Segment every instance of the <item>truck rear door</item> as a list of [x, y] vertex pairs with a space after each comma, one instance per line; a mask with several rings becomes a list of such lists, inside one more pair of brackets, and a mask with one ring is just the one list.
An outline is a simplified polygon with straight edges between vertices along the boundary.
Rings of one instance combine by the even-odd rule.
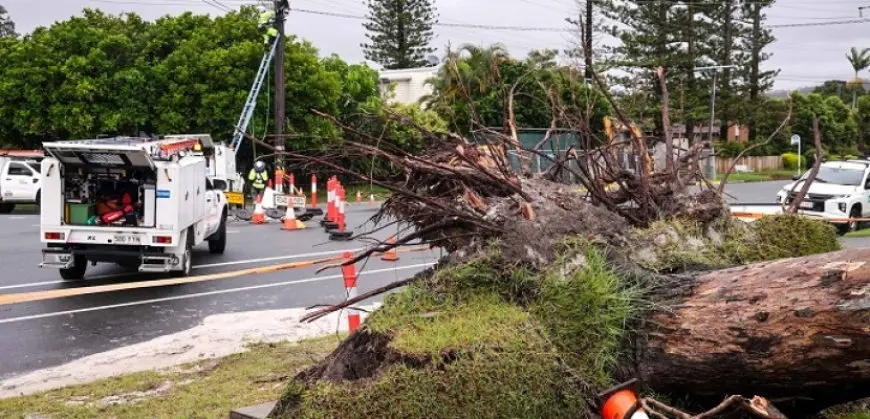
[[44, 143], [44, 147], [46, 151], [65, 165], [106, 168], [143, 168], [154, 169], [154, 163], [150, 155], [145, 149], [133, 146], [115, 143], [108, 141], [104, 144], [98, 144], [90, 141], [86, 143], [68, 142]]

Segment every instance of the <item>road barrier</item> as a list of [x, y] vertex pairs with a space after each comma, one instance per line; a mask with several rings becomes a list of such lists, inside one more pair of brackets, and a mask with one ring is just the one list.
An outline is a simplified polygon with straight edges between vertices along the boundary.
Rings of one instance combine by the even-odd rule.
[[317, 196], [317, 178], [315, 174], [312, 174], [311, 179], [311, 205], [307, 212], [312, 215], [323, 215], [323, 211], [318, 207]]
[[[358, 277], [356, 272], [356, 268], [354, 264], [349, 264], [342, 267], [342, 273], [346, 290], [346, 297], [348, 300], [357, 297], [357, 281]], [[355, 309], [351, 307], [346, 312], [346, 316], [349, 328], [349, 332], [352, 333], [360, 326], [360, 313]], [[342, 256], [343, 260], [348, 261], [353, 257], [352, 252], [345, 252]]]

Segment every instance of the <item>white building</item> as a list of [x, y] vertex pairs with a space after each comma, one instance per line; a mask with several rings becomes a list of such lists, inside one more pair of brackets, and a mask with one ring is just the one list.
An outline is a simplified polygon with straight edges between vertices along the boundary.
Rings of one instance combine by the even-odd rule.
[[409, 104], [416, 103], [423, 97], [432, 93], [432, 86], [427, 84], [427, 80], [435, 76], [440, 67], [423, 67], [419, 68], [414, 68], [394, 70], [380, 70], [380, 75], [381, 89], [384, 93], [388, 92], [388, 88], [393, 84], [393, 95], [390, 99], [394, 102]]

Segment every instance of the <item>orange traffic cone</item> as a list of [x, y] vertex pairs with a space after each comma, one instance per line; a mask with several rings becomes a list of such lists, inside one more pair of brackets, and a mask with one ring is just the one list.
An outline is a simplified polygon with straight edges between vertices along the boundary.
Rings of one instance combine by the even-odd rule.
[[[394, 262], [399, 260], [395, 247], [394, 247], [384, 253], [380, 260]], [[387, 241], [388, 244], [395, 244], [396, 240], [395, 241], [395, 236], [391, 236]]]
[[295, 211], [291, 203], [287, 208], [285, 215], [282, 219], [283, 223], [282, 230], [297, 230], [306, 228], [305, 224], [301, 221], [295, 218]]
[[375, 198], [374, 194], [370, 194], [370, 202], [369, 202], [371, 206], [374, 206], [375, 204]]
[[601, 407], [601, 419], [649, 419], [649, 417], [642, 408], [635, 392], [631, 387], [637, 380], [635, 379], [619, 385], [599, 395], [604, 401]]
[[262, 205], [262, 195], [258, 195], [257, 198], [254, 211], [251, 218], [251, 224], [262, 224], [266, 223], [264, 207]]
[[356, 202], [357, 204], [361, 204], [362, 197], [361, 193], [362, 192], [358, 190], [356, 194]]

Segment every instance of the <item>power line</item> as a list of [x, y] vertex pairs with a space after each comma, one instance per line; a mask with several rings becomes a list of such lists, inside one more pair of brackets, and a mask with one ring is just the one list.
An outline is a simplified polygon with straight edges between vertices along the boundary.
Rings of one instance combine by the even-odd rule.
[[[561, 32], [570, 31], [570, 29], [549, 27], [508, 26], [496, 25], [473, 24], [457, 23], [451, 23], [439, 22], [434, 25], [436, 26], [471, 29], [501, 30], [512, 31], [543, 32]], [[358, 20], [368, 20], [365, 16], [305, 9], [295, 8], [291, 8], [291, 11], [302, 13]]]

